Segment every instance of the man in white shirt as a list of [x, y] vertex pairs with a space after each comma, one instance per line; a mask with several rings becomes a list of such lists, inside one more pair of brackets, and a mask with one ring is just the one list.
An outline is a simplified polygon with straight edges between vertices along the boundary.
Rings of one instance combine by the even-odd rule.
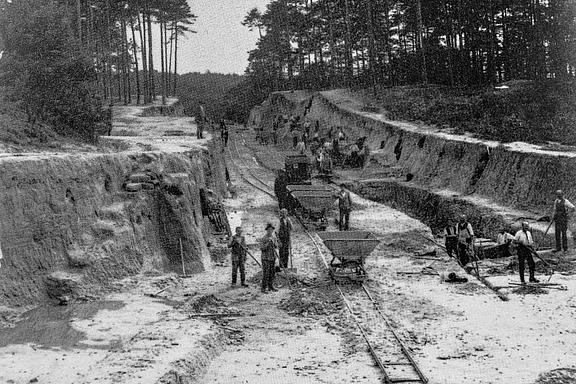
[[525, 283], [524, 275], [525, 267], [525, 260], [529, 261], [528, 262], [529, 272], [530, 276], [529, 281], [531, 282], [538, 283], [539, 281], [534, 277], [535, 271], [535, 263], [532, 256], [534, 244], [533, 238], [527, 222], [522, 222], [522, 229], [516, 232], [514, 243], [518, 245], [517, 251], [519, 263], [519, 269], [520, 279], [521, 283]]
[[507, 257], [511, 255], [510, 246], [514, 240], [515, 236], [507, 232], [505, 228], [503, 227], [497, 237], [497, 242], [498, 246], [497, 246], [499, 257]]
[[470, 223], [466, 220], [466, 216], [462, 215], [458, 224], [457, 223], [458, 243], [458, 257], [461, 265], [464, 266], [470, 261], [470, 257], [472, 252], [472, 247], [474, 235], [474, 232]]

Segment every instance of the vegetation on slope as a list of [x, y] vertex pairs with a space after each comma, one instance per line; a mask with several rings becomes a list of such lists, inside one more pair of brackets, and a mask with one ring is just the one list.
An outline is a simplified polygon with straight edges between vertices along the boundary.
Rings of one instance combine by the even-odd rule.
[[506, 142], [521, 141], [533, 143], [555, 142], [570, 145], [576, 145], [576, 84], [553, 81], [534, 83], [527, 81], [515, 81], [502, 84], [502, 87], [476, 88], [424, 87], [410, 86], [380, 89], [375, 97], [372, 90], [359, 91], [356, 93], [372, 101], [386, 111], [389, 118], [395, 120], [421, 121], [428, 124], [434, 124], [441, 128], [455, 128], [457, 133], [470, 132], [481, 138]]

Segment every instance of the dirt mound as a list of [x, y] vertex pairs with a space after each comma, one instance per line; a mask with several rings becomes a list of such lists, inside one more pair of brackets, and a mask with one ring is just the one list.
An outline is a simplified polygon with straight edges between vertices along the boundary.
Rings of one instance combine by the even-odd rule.
[[570, 368], [560, 368], [541, 374], [537, 380], [535, 384], [576, 384], [576, 369]]
[[218, 298], [213, 295], [206, 295], [192, 300], [187, 304], [187, 308], [194, 312], [216, 312], [224, 305], [224, 301]]
[[319, 286], [312, 289], [306, 288], [294, 289], [288, 298], [281, 301], [278, 307], [284, 310], [293, 316], [313, 317], [330, 315], [339, 312], [343, 306], [341, 298], [336, 291], [333, 290], [335, 286], [331, 285]]

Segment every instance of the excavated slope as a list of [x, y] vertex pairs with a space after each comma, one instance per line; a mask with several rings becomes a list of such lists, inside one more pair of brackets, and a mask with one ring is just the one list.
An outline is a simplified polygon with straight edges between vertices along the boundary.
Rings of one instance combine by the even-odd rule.
[[[47, 297], [91, 295], [117, 278], [146, 271], [182, 271], [182, 256], [187, 274], [210, 268], [210, 257], [206, 244], [211, 233], [207, 220], [202, 216], [200, 190], [209, 188], [220, 194], [225, 192], [224, 167], [222, 157], [212, 155], [220, 150], [212, 147], [218, 144], [208, 142], [201, 145], [144, 151], [131, 150], [119, 153], [37, 154], [0, 157], [0, 240], [4, 257], [0, 271], [0, 304], [16, 305], [34, 303]], [[155, 185], [148, 183], [146, 188], [129, 192], [125, 185], [132, 178], [147, 178], [146, 173], [153, 176]], [[155, 115], [153, 110], [144, 110], [143, 115]]]
[[[379, 180], [394, 181], [413, 190], [423, 188], [439, 195], [475, 200], [482, 204], [522, 215], [522, 211], [529, 211], [534, 218], [549, 213], [555, 190], [563, 189], [569, 198], [576, 197], [576, 153], [546, 151], [536, 146], [523, 143], [502, 144], [498, 142], [479, 140], [468, 135], [457, 135], [450, 132], [416, 124], [388, 120], [383, 110], [357, 99], [344, 89], [311, 94], [304, 92], [281, 92], [273, 94], [255, 113], [262, 129], [270, 129], [273, 117], [277, 114], [293, 115], [319, 122], [322, 136], [326, 137], [328, 129], [342, 127], [349, 138], [366, 137], [372, 153], [371, 161], [365, 171], [365, 175], [377, 175]], [[281, 135], [288, 140], [293, 135], [285, 129]], [[372, 188], [378, 184], [373, 181]]]

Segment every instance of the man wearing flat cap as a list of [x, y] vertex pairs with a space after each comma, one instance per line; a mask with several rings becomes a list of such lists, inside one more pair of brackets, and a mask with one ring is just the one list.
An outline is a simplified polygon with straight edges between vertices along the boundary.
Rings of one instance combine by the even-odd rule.
[[275, 261], [277, 257], [278, 240], [274, 232], [275, 228], [270, 222], [265, 226], [266, 234], [260, 240], [261, 257], [262, 267], [262, 279], [261, 292], [266, 293], [269, 291], [278, 291], [273, 285], [275, 272]]

